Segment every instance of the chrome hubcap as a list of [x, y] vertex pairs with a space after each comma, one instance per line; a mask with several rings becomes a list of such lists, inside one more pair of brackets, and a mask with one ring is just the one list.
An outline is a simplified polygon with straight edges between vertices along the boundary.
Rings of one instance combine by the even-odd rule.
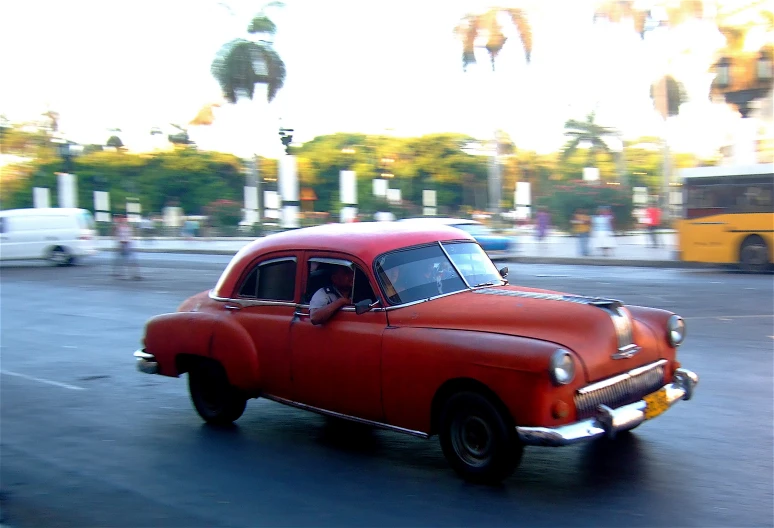
[[453, 424], [451, 433], [452, 444], [456, 453], [466, 464], [477, 467], [485, 465], [491, 459], [492, 441], [492, 433], [489, 424], [484, 420], [477, 416], [464, 416], [456, 419]]

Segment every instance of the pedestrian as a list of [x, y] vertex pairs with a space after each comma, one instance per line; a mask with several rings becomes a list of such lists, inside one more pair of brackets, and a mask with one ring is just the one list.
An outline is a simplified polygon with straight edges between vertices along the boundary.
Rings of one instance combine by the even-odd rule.
[[575, 214], [571, 221], [574, 233], [578, 236], [580, 256], [589, 256], [589, 238], [591, 227], [591, 219], [586, 210], [581, 208], [576, 210]]
[[124, 268], [126, 272], [127, 278], [130, 278], [129, 272], [131, 267], [135, 273], [130, 277], [136, 280], [140, 280], [139, 266], [134, 253], [133, 242], [133, 230], [126, 217], [118, 215], [116, 219], [114, 235], [118, 242], [117, 253], [114, 260], [113, 271], [113, 276], [120, 277], [119, 268]]
[[550, 222], [550, 216], [548, 212], [544, 206], [540, 206], [537, 213], [536, 218], [536, 236], [539, 242], [542, 242], [546, 236]]
[[611, 256], [614, 247], [613, 218], [612, 213], [609, 208], [599, 206], [596, 213], [592, 218], [591, 223], [594, 243], [594, 247], [600, 251], [603, 256]]
[[655, 201], [645, 210], [645, 222], [649, 232], [653, 248], [659, 247], [659, 243], [657, 233], [657, 231], [661, 223], [661, 212]]

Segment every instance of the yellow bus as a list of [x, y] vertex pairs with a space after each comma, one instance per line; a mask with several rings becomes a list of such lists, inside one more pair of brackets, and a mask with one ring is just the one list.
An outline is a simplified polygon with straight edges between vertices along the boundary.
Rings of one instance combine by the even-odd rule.
[[750, 166], [724, 167], [701, 167], [682, 170], [683, 188], [683, 218], [677, 223], [680, 259], [684, 261], [725, 264], [737, 264], [745, 271], [766, 271], [774, 261], [774, 164], [759, 164]]

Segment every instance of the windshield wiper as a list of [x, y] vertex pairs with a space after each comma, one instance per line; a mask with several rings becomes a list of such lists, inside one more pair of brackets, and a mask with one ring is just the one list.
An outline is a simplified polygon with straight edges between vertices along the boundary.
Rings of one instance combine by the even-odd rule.
[[489, 282], [485, 282], [477, 284], [474, 286], [473, 286], [474, 288], [486, 286], [492, 286], [496, 285], [492, 282], [490, 280]]

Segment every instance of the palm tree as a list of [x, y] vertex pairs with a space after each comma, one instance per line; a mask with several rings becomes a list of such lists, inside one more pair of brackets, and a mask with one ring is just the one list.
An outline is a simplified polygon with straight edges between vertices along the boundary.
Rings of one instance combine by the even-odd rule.
[[251, 21], [247, 29], [248, 34], [263, 36], [261, 40], [252, 40], [237, 38], [223, 45], [217, 54], [211, 66], [211, 72], [220, 85], [224, 98], [232, 103], [236, 103], [239, 97], [253, 98], [256, 84], [265, 84], [267, 88], [267, 99], [270, 103], [284, 84], [286, 72], [284, 63], [273, 47], [273, 42], [268, 38], [276, 33], [276, 26], [264, 12], [269, 7], [280, 7], [284, 5], [280, 2], [271, 2], [264, 7]]
[[521, 40], [527, 64], [529, 64], [532, 50], [532, 30], [525, 13], [522, 9], [514, 8], [492, 8], [482, 14], [469, 14], [464, 17], [454, 30], [462, 42], [463, 49], [462, 53], [463, 71], [470, 64], [476, 63], [474, 52], [476, 41], [482, 36], [486, 37], [487, 41], [485, 46], [489, 55], [493, 72], [495, 69], [495, 60], [502, 49], [507, 39], [503, 32], [503, 28], [499, 20], [501, 16], [507, 16], [514, 25]]
[[[616, 138], [620, 137], [620, 133], [615, 129], [598, 125], [595, 121], [595, 112], [590, 112], [584, 121], [580, 121], [572, 119], [568, 120], [564, 125], [565, 133], [569, 138], [562, 150], [561, 155], [561, 160], [565, 161], [574, 154], [581, 145], [585, 143], [590, 145], [588, 153], [588, 164], [593, 165], [595, 161], [600, 154], [605, 153], [614, 158], [613, 154], [607, 143], [608, 138]], [[623, 149], [618, 160], [619, 164], [619, 178], [624, 180], [623, 170], [621, 166], [623, 155]]]
[[[495, 61], [507, 40], [500, 22], [500, 18], [508, 18], [515, 27], [521, 40], [526, 62], [530, 62], [532, 50], [532, 30], [524, 10], [516, 8], [492, 8], [481, 14], [469, 14], [463, 17], [459, 24], [455, 27], [454, 32], [462, 42], [462, 61], [463, 71], [466, 71], [468, 65], [476, 63], [475, 54], [476, 42], [482, 37], [486, 38], [485, 47], [490, 58], [492, 71], [495, 71]], [[497, 154], [498, 145], [497, 132], [495, 132], [494, 148], [488, 184], [489, 192], [489, 208], [495, 212], [499, 212], [501, 197], [500, 169]]]

